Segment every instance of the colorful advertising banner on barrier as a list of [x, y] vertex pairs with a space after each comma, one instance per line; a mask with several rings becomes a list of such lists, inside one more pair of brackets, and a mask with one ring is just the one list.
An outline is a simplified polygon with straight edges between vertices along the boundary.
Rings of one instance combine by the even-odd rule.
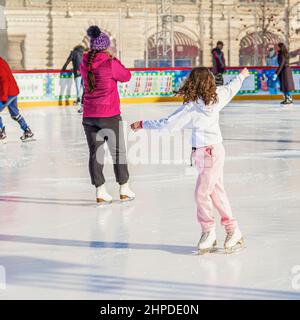
[[68, 99], [75, 99], [76, 95], [76, 91], [72, 73], [68, 72], [58, 73], [24, 73], [17, 73], [14, 75], [16, 79], [20, 89], [19, 101], [64, 101]]
[[[71, 72], [37, 72], [25, 72], [19, 72], [15, 74], [21, 92], [19, 98], [20, 101], [57, 101], [62, 102], [76, 97], [75, 83]], [[185, 69], [179, 70], [152, 70], [132, 71], [132, 79], [127, 83], [118, 84], [121, 98], [173, 97], [174, 90], [178, 90], [187, 77], [190, 71]], [[273, 81], [273, 76], [276, 68], [250, 68], [251, 76], [244, 81], [242, 88], [238, 95], [277, 95], [281, 94], [279, 87], [279, 80]], [[232, 68], [227, 71], [224, 75], [224, 84], [229, 83], [241, 70]], [[296, 68], [292, 70], [296, 89], [293, 93], [300, 93], [300, 69]]]

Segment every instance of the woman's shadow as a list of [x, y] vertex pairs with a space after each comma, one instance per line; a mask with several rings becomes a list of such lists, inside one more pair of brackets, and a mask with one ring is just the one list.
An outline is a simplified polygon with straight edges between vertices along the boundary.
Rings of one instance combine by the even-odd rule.
[[85, 207], [88, 206], [95, 205], [95, 202], [91, 200], [85, 199], [66, 199], [52, 198], [40, 197], [42, 198], [35, 197], [13, 196], [0, 196], [0, 202], [25, 203], [33, 204], [52, 205], [74, 206], [81, 206]]
[[[143, 244], [137, 243], [115, 242], [93, 241], [74, 240], [64, 239], [47, 238], [26, 236], [12, 235], [0, 234], [0, 241], [27, 243], [49, 245], [57, 246], [78, 247], [105, 249], [123, 249], [146, 250], [164, 251], [175, 254], [192, 255], [196, 247], [190, 246], [175, 245], [163, 244]], [[70, 206], [79, 207], [77, 206], [87, 207], [96, 206], [94, 201], [86, 199], [67, 199], [49, 198], [37, 197], [15, 196], [0, 196], [0, 202], [27, 203], [32, 204], [53, 205]], [[126, 205], [125, 204], [118, 202], [122, 205]]]

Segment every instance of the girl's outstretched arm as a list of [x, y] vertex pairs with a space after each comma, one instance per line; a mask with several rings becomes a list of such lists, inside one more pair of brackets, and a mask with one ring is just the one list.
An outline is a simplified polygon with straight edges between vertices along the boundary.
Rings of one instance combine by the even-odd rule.
[[193, 108], [190, 107], [186, 104], [184, 104], [173, 113], [166, 118], [162, 118], [158, 120], [147, 120], [134, 122], [131, 126], [131, 130], [137, 130], [142, 128], [147, 129], [166, 130], [170, 132], [177, 131], [187, 128], [191, 128], [192, 121], [191, 112]]
[[232, 99], [239, 91], [241, 89], [243, 82], [250, 74], [247, 68], [244, 68], [236, 78], [234, 79], [228, 84], [227, 85], [218, 87], [217, 91], [218, 95], [218, 101], [217, 108], [220, 110], [224, 108]]

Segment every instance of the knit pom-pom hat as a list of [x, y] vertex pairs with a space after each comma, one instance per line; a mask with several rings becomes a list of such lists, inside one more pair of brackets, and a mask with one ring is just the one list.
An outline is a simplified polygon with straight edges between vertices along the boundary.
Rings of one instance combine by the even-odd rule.
[[110, 40], [108, 35], [106, 33], [102, 32], [98, 26], [90, 26], [87, 31], [87, 34], [90, 38], [90, 48], [93, 50], [97, 50], [101, 51], [106, 49], [109, 48], [110, 44]]

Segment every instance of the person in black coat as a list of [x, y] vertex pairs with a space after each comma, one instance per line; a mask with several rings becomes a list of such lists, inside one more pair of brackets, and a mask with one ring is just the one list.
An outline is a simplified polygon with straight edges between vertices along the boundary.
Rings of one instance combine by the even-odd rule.
[[85, 49], [82, 45], [78, 45], [71, 51], [69, 56], [66, 61], [66, 62], [63, 67], [62, 70], [66, 70], [70, 62], [72, 62], [73, 68], [73, 73], [76, 86], [76, 92], [77, 96], [76, 105], [79, 105], [81, 101], [82, 85], [82, 78], [80, 72], [80, 68], [79, 68], [82, 61], [83, 54], [85, 50]]
[[285, 100], [280, 103], [283, 104], [292, 104], [293, 100], [291, 95], [291, 91], [295, 90], [294, 82], [291, 70], [289, 64], [289, 55], [288, 51], [286, 47], [283, 43], [279, 43], [278, 46], [278, 65], [279, 65], [274, 76], [274, 80], [279, 79], [280, 85], [280, 90], [283, 92]]
[[214, 74], [215, 78], [216, 85], [219, 86], [223, 85], [224, 81], [223, 78], [223, 74], [225, 71], [225, 60], [223, 51], [224, 44], [222, 41], [218, 41], [217, 44], [217, 46], [211, 51], [212, 59], [212, 73]]

